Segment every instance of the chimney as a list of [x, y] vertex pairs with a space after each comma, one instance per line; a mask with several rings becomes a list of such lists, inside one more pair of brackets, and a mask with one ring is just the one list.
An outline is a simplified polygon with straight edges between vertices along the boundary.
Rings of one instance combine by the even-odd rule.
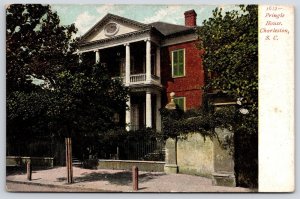
[[185, 17], [185, 26], [192, 27], [193, 27], [197, 25], [196, 23], [196, 19], [197, 15], [195, 11], [193, 10], [189, 10], [184, 13]]

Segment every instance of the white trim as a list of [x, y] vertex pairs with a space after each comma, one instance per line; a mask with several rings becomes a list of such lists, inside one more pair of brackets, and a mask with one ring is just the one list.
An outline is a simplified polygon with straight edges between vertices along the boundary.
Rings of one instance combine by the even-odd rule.
[[[127, 43], [131, 43], [148, 40], [152, 40], [150, 38], [150, 34], [146, 34], [141, 37], [137, 37], [130, 39], [132, 38], [121, 38], [117, 40], [110, 41], [98, 44], [96, 44], [92, 43], [83, 47], [79, 47], [78, 52], [76, 53], [80, 53], [92, 51], [100, 49], [104, 49], [117, 46], [124, 45]], [[122, 41], [117, 41], [120, 40]]]
[[198, 35], [194, 33], [193, 34], [185, 35], [172, 38], [168, 38], [162, 41], [161, 43], [161, 47], [162, 47], [178, 44], [187, 42], [196, 41], [198, 40]]
[[[185, 56], [186, 56], [185, 52], [185, 48], [179, 48], [181, 49], [172, 50], [171, 52], [172, 56], [171, 54], [172, 61], [171, 59], [172, 74], [172, 78], [179, 78], [184, 77], [186, 76], [185, 65], [185, 60], [186, 62]], [[173, 64], [173, 59], [174, 61], [173, 56], [174, 52], [179, 51], [180, 51], [183, 50], [183, 75], [179, 76], [174, 76], [174, 72], [173, 69], [174, 71], [173, 67], [174, 69]]]

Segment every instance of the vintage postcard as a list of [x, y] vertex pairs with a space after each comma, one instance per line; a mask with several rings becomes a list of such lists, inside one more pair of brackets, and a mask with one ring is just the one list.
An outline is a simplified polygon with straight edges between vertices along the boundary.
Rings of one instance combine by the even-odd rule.
[[293, 192], [295, 188], [294, 135], [294, 7], [285, 5], [181, 5], [55, 4], [6, 4], [6, 107], [7, 111], [6, 138], [6, 189], [10, 192], [220, 192]]

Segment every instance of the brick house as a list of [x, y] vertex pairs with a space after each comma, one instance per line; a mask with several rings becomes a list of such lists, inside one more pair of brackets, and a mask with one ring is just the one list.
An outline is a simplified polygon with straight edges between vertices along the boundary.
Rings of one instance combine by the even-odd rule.
[[175, 95], [174, 101], [181, 108], [185, 110], [201, 107], [202, 101], [202, 92], [201, 88], [204, 84], [204, 72], [200, 52], [196, 46], [198, 40], [196, 19], [197, 15], [194, 10], [189, 10], [184, 13], [185, 21], [185, 26], [161, 22], [157, 22], [145, 24], [129, 19], [111, 14], [108, 14], [97, 23], [81, 37], [78, 52], [81, 62], [99, 62], [103, 67], [107, 67], [112, 78], [120, 78], [124, 83], [124, 85], [130, 88], [130, 95], [127, 104], [129, 109], [118, 115], [119, 120], [122, 120], [127, 126], [127, 130], [134, 130], [145, 126], [161, 130], [161, 118], [159, 109], [167, 104], [170, 99], [170, 93], [174, 91]]

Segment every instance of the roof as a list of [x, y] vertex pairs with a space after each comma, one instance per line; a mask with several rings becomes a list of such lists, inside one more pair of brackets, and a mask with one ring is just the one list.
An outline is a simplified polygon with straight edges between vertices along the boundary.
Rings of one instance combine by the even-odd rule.
[[122, 21], [133, 25], [137, 27], [139, 27], [143, 29], [149, 28], [149, 26], [148, 24], [144, 24], [137, 21], [126, 18], [116, 15], [109, 13], [106, 15], [97, 23], [85, 33], [82, 37], [82, 39], [86, 38], [87, 37], [96, 29], [102, 25], [107, 21], [110, 19], [114, 19], [118, 21]]
[[164, 22], [155, 22], [148, 24], [155, 28], [165, 36], [172, 35], [176, 33], [190, 31], [190, 30], [194, 30], [194, 27], [187, 27], [185, 26], [172, 24]]
[[136, 33], [141, 32], [147, 31], [151, 29], [155, 31], [158, 31], [165, 38], [177, 36], [181, 34], [185, 34], [190, 33], [195, 31], [197, 27], [188, 27], [186, 26], [173, 24], [165, 22], [160, 22], [160, 21], [147, 24], [143, 23], [116, 15], [109, 13], [105, 16], [97, 23], [86, 32], [81, 38], [82, 41], [86, 38], [90, 36], [93, 32], [99, 28], [108, 21], [108, 20], [113, 19], [117, 21], [122, 21], [126, 23], [128, 23], [137, 27], [141, 28], [141, 30], [140, 31], [136, 31]]

